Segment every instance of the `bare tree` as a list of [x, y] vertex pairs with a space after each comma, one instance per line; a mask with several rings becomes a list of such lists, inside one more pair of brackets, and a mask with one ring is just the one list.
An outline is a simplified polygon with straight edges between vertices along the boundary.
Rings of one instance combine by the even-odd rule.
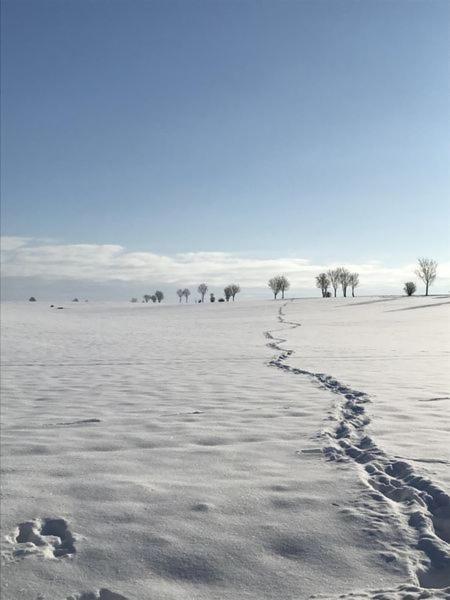
[[416, 291], [416, 284], [413, 282], [406, 282], [404, 285], [404, 290], [407, 295], [408, 296], [412, 296]]
[[338, 269], [333, 269], [328, 271], [327, 274], [334, 291], [334, 297], [338, 296], [337, 295], [337, 290], [339, 286], [340, 282], [340, 268], [336, 268]]
[[331, 282], [327, 274], [325, 273], [320, 273], [316, 278], [316, 287], [320, 289], [322, 293], [322, 297], [327, 297], [326, 295]]
[[185, 288], [182, 292], [182, 293], [186, 300], [186, 304], [188, 301], [189, 297], [191, 294], [190, 290], [187, 288]]
[[268, 285], [272, 291], [274, 295], [274, 299], [276, 299], [278, 294], [281, 290], [280, 283], [280, 276], [275, 276], [268, 281]]
[[268, 285], [271, 289], [274, 294], [274, 299], [276, 299], [279, 292], [283, 293], [282, 294], [282, 300], [284, 297], [285, 291], [289, 289], [290, 283], [286, 277], [281, 275], [279, 275], [274, 277], [269, 280]]
[[164, 295], [162, 291], [157, 290], [155, 293], [155, 295], [157, 299], [158, 303], [162, 303], [160, 302], [164, 299]]
[[157, 302], [157, 298], [156, 294], [153, 294], [151, 297], [152, 302], [155, 303]]
[[182, 298], [184, 295], [184, 290], [180, 289], [178, 289], [177, 292], [176, 292], [179, 298], [179, 301], [181, 304]]
[[208, 287], [206, 283], [201, 283], [198, 287], [198, 291], [201, 295], [201, 302], [204, 302], [204, 298], [206, 293], [208, 289]]
[[151, 300], [151, 295], [147, 294], [146, 293], [143, 297], [143, 298], [146, 304], [147, 303]]
[[359, 274], [357, 273], [351, 273], [349, 279], [349, 284], [351, 288], [352, 293], [352, 297], [355, 297], [355, 289], [359, 284]]
[[435, 280], [437, 272], [437, 267], [438, 263], [432, 259], [422, 258], [418, 258], [418, 267], [415, 272], [418, 277], [424, 282], [426, 287], [425, 296], [428, 296], [429, 288]]
[[290, 287], [290, 283], [288, 279], [284, 276], [281, 276], [279, 277], [280, 281], [280, 290], [282, 294], [282, 299], [284, 299], [285, 291], [287, 291]]
[[232, 295], [231, 290], [231, 285], [230, 287], [229, 285], [224, 288], [224, 293], [226, 301], [228, 302]]
[[351, 274], [346, 268], [342, 267], [339, 269], [340, 273], [339, 278], [342, 288], [344, 298], [345, 297], [347, 296], [347, 290], [350, 283]]
[[236, 294], [238, 294], [241, 290], [240, 291], [240, 286], [237, 284], [231, 284], [228, 286], [230, 293], [230, 294], [234, 302]]

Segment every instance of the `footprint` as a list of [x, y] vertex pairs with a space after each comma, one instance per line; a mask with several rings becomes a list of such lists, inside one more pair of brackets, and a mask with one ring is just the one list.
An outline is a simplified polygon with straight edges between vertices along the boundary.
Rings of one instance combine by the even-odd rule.
[[76, 551], [74, 543], [75, 539], [65, 520], [61, 518], [46, 518], [43, 520], [37, 519], [20, 523], [17, 528], [14, 534], [10, 537], [10, 541], [16, 545], [13, 556], [20, 557], [39, 554], [48, 558], [59, 558], [67, 556], [72, 556]]
[[68, 596], [65, 600], [129, 600], [124, 596], [114, 592], [106, 588], [102, 588], [97, 592], [85, 592], [78, 595], [72, 596]]

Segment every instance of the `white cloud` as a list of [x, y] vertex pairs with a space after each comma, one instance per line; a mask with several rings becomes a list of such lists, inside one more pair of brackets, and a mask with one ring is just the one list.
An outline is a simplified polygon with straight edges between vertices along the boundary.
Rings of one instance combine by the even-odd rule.
[[[302, 258], [279, 258], [273, 259], [255, 258], [222, 252], [192, 252], [168, 256], [145, 252], [132, 252], [119, 245], [49, 243], [20, 237], [2, 237], [2, 272], [4, 277], [36, 277], [45, 280], [74, 280], [96, 282], [122, 281], [127, 282], [155, 282], [168, 285], [192, 285], [204, 280], [214, 287], [234, 280], [247, 288], [264, 288], [269, 277], [280, 272], [288, 276], [294, 289], [312, 288], [314, 284], [314, 275], [338, 264], [312, 264], [309, 260]], [[398, 292], [403, 281], [414, 279], [415, 263], [392, 268], [375, 261], [364, 263], [344, 264], [350, 270], [359, 272], [362, 286], [372, 288], [395, 288]], [[439, 264], [439, 281], [447, 290], [450, 284], [450, 262]]]
[[2, 252], [7, 252], [18, 248], [25, 245], [32, 240], [31, 238], [11, 236], [1, 236], [0, 240], [1, 242], [0, 246]]

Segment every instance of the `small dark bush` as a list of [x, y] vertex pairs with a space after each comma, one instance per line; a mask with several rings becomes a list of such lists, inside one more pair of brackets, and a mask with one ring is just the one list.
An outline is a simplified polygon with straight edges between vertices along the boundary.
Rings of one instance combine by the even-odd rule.
[[416, 284], [413, 282], [406, 282], [404, 285], [404, 290], [407, 295], [408, 296], [412, 296], [416, 291]]
[[225, 302], [224, 298], [221, 298], [217, 301], [221, 303]]
[[36, 298], [32, 296], [32, 297], [29, 298], [29, 302], [36, 302]]

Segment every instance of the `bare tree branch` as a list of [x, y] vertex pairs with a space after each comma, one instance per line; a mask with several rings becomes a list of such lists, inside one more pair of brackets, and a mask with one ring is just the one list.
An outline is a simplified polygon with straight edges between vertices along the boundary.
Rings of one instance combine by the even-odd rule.
[[428, 296], [429, 288], [435, 280], [437, 273], [437, 267], [438, 263], [432, 259], [424, 258], [418, 258], [418, 267], [414, 273], [425, 283], [426, 288], [425, 295]]

